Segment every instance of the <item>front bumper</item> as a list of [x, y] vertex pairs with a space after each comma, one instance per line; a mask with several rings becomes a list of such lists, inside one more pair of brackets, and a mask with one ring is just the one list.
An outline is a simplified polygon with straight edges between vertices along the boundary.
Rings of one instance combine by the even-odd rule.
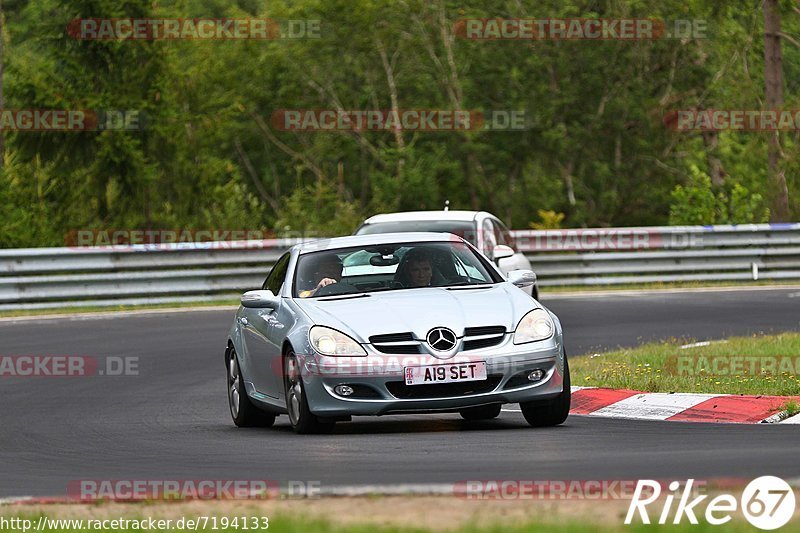
[[[301, 357], [305, 390], [310, 410], [315, 414], [327, 417], [449, 411], [489, 404], [522, 402], [551, 399], [563, 391], [564, 350], [560, 337], [522, 345], [513, 345], [510, 338], [500, 346], [487, 351], [461, 352], [449, 359], [437, 359], [429, 355], [390, 355], [371, 353], [365, 357], [340, 358], [315, 355]], [[405, 385], [403, 368], [409, 366], [470, 362], [485, 361], [487, 368], [487, 380], [448, 384]], [[338, 394], [334, 390], [337, 385], [350, 385], [356, 392], [347, 398]], [[528, 381], [527, 374], [536, 369], [544, 371], [544, 377], [536, 382]]]

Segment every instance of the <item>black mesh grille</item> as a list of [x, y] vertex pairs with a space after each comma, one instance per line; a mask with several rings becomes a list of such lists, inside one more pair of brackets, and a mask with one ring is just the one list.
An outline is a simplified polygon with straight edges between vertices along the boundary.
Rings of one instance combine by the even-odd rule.
[[405, 333], [384, 334], [371, 336], [369, 339], [370, 343], [379, 343], [400, 342], [413, 341], [414, 339], [413, 335], [410, 331]]
[[469, 350], [473, 350], [490, 347], [499, 344], [503, 339], [502, 335], [499, 337], [494, 337], [485, 339], [471, 340], [465, 340], [463, 349], [466, 351]]
[[378, 351], [388, 354], [417, 354], [421, 353], [419, 345], [374, 345], [374, 348]]
[[414, 338], [412, 332], [384, 334], [371, 336], [369, 340], [373, 345], [377, 351], [388, 354], [420, 354], [419, 345], [415, 344], [403, 345], [388, 345], [384, 343], [414, 342]]
[[386, 386], [390, 393], [397, 398], [404, 399], [440, 398], [466, 396], [490, 392], [496, 388], [501, 379], [501, 375], [489, 375], [487, 380], [456, 383], [450, 383], [423, 385], [407, 385], [403, 382], [388, 382]]
[[497, 335], [501, 335], [505, 334], [506, 330], [505, 326], [484, 326], [482, 327], [469, 327], [465, 329], [465, 336], [469, 337], [470, 336]]
[[[480, 327], [470, 327], [465, 329], [465, 336], [463, 348], [465, 351], [486, 348], [500, 344], [504, 338], [506, 331], [505, 327], [501, 326], [484, 326]], [[495, 337], [484, 339], [478, 339], [470, 340], [469, 337], [486, 336], [488, 335], [495, 335]]]

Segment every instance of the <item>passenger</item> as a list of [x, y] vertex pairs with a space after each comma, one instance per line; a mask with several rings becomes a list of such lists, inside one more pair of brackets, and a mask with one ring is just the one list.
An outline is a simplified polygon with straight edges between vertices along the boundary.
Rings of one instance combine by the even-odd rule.
[[423, 250], [417, 249], [413, 249], [405, 254], [396, 274], [394, 279], [405, 287], [412, 288], [430, 286], [433, 274], [433, 268], [429, 255]]

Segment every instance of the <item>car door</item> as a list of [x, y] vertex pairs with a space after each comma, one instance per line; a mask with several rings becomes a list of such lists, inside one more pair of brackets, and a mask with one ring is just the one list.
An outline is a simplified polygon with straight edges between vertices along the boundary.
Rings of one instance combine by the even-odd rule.
[[[240, 320], [242, 327], [242, 336], [249, 359], [249, 377], [257, 391], [262, 394], [275, 399], [281, 398], [284, 393], [283, 389], [281, 351], [283, 338], [286, 330], [285, 323], [281, 323], [281, 317], [286, 315], [285, 305], [282, 298], [277, 309], [244, 308]], [[280, 296], [282, 287], [286, 280], [290, 256], [288, 252], [278, 260], [261, 288], [270, 291]]]

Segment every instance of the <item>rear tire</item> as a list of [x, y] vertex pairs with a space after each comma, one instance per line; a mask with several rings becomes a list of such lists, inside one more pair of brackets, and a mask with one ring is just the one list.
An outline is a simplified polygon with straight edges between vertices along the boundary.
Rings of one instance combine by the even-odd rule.
[[493, 404], [489, 405], [486, 405], [459, 410], [461, 417], [468, 421], [490, 420], [496, 418], [501, 413], [501, 404]]
[[563, 390], [557, 397], [551, 400], [537, 401], [520, 403], [522, 413], [527, 422], [533, 427], [542, 427], [555, 426], [563, 423], [568, 418], [571, 401], [570, 376], [568, 362], [565, 352], [564, 359], [564, 367]]
[[275, 423], [276, 414], [265, 412], [253, 405], [247, 394], [235, 349], [231, 347], [227, 354], [227, 376], [229, 409], [234, 423], [237, 427], [270, 427]]
[[317, 416], [310, 412], [298, 361], [294, 353], [289, 351], [285, 358], [285, 393], [289, 418], [291, 424], [294, 431], [299, 434], [331, 433], [335, 426], [335, 422], [322, 422]]

